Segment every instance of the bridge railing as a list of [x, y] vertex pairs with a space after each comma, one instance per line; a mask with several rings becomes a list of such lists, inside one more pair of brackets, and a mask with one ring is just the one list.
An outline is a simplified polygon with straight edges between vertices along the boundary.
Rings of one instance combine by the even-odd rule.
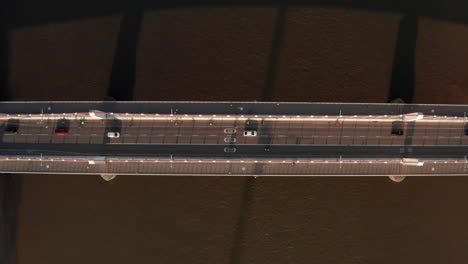
[[415, 160], [393, 159], [343, 159], [339, 158], [319, 159], [287, 159], [283, 160], [239, 159], [192, 159], [180, 157], [144, 158], [89, 156], [57, 156], [36, 155], [32, 156], [0, 156], [0, 172], [21, 173], [53, 173], [76, 174], [110, 174], [151, 175], [207, 175], [214, 176], [218, 175], [227, 176], [386, 176], [393, 175], [416, 176], [433, 176], [444, 175], [459, 176], [468, 174], [466, 159], [419, 159]]
[[451, 116], [429, 115], [425, 115], [418, 113], [413, 113], [397, 115], [239, 115], [199, 114], [164, 114], [132, 113], [124, 113], [102, 112], [90, 111], [92, 112], [59, 113], [41, 114], [0, 114], [0, 120], [6, 120], [11, 118], [22, 119], [40, 120], [47, 119], [109, 119], [132, 120], [210, 120], [229, 120], [238, 119], [242, 120], [253, 119], [277, 121], [285, 120], [290, 121], [338, 121], [355, 120], [391, 121], [399, 120], [406, 121], [429, 121], [464, 122], [468, 121], [466, 116]]

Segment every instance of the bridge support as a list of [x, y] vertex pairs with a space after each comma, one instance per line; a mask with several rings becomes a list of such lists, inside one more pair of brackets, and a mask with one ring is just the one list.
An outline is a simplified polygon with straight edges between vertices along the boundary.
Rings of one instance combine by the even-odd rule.
[[[391, 181], [398, 183], [403, 181], [406, 177], [407, 176], [391, 175], [393, 176], [388, 176]], [[396, 98], [392, 100], [388, 103], [397, 104], [405, 104], [406, 102], [401, 98]]]
[[393, 176], [388, 176], [390, 180], [394, 181], [392, 182], [396, 182], [398, 183], [403, 181], [406, 177], [407, 176], [391, 175]]
[[404, 100], [400, 98], [397, 98], [392, 100], [388, 103], [404, 104], [405, 104], [405, 101]]
[[117, 176], [117, 174], [101, 174], [100, 176], [106, 181], [110, 181], [114, 180]]

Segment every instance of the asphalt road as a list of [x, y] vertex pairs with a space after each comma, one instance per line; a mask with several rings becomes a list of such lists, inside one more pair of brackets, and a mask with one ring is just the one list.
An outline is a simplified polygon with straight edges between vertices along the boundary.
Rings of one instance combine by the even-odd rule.
[[[116, 120], [112, 121], [96, 120], [86, 120], [84, 125], [80, 125], [80, 119], [71, 119], [68, 123], [69, 135], [58, 135], [54, 133], [58, 120], [48, 119], [42, 121], [23, 119], [19, 123], [19, 131], [15, 134], [4, 132], [7, 120], [0, 124], [0, 141], [7, 143], [101, 144], [112, 143], [139, 144], [233, 144], [237, 145], [248, 144], [267, 144], [276, 145], [280, 144], [301, 145], [468, 145], [468, 138], [464, 134], [464, 122], [434, 121], [401, 122], [401, 128], [403, 135], [392, 135], [392, 121], [358, 120], [273, 120], [251, 119], [248, 125], [245, 119], [205, 120], [192, 119], [186, 120], [156, 119], [152, 120]], [[110, 131], [120, 131], [120, 138], [109, 139], [105, 134]], [[256, 130], [258, 135], [254, 137], [243, 136], [244, 130]]]
[[84, 156], [88, 155], [111, 156], [166, 157], [172, 155], [175, 157], [195, 157], [218, 158], [246, 158], [250, 157], [263, 158], [288, 158], [293, 157], [316, 158], [339, 157], [340, 155], [344, 158], [464, 158], [468, 153], [468, 146], [414, 146], [410, 147], [398, 146], [358, 146], [314, 145], [275, 145], [270, 147], [270, 151], [265, 151], [265, 145], [242, 145], [233, 147], [236, 151], [233, 153], [227, 153], [223, 150], [229, 145], [191, 145], [149, 144], [145, 145], [137, 144], [108, 144], [104, 145], [74, 144], [10, 144], [4, 143], [0, 145], [0, 150], [2, 155], [38, 155], [42, 154], [53, 155], [71, 155]]

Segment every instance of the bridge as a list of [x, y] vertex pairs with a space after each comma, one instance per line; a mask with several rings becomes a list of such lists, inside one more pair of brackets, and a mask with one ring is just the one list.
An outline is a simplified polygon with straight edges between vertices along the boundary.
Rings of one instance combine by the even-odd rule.
[[[0, 173], [15, 173], [98, 174], [109, 180], [119, 174], [144, 175], [265, 176], [389, 176], [393, 179], [406, 176], [450, 176], [467, 174], [468, 130], [466, 111], [468, 107], [461, 105], [362, 104], [333, 103], [233, 102], [0, 102]], [[244, 135], [244, 131], [254, 131], [254, 135]]]

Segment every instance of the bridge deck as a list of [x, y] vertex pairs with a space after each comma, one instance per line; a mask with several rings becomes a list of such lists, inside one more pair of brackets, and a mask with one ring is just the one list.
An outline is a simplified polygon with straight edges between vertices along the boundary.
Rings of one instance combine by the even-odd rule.
[[[115, 121], [93, 120], [86, 120], [85, 125], [80, 125], [80, 119], [71, 119], [69, 127], [69, 136], [58, 135], [54, 133], [57, 123], [55, 119], [36, 120], [20, 119], [20, 128], [16, 134], [0, 133], [2, 143], [44, 143], [61, 144], [65, 143], [88, 144], [122, 143], [129, 144], [262, 144], [290, 144], [294, 145], [309, 144], [354, 145], [468, 145], [468, 136], [464, 136], [465, 126], [463, 122], [448, 122], [444, 120], [427, 122], [419, 121], [410, 126], [408, 122], [402, 122], [403, 135], [392, 135], [392, 121], [357, 120], [345, 119], [324, 121], [318, 120], [263, 121], [259, 119], [248, 119], [257, 124], [249, 127], [244, 119], [222, 120], [175, 120], [170, 118], [161, 120], [120, 120], [116, 126]], [[247, 137], [243, 135], [243, 130], [255, 129], [259, 134], [255, 137]], [[110, 139], [105, 136], [108, 131], [120, 131], [120, 138]], [[0, 128], [5, 127], [8, 120], [0, 120]]]
[[[466, 156], [468, 152], [468, 138], [466, 134], [466, 106], [378, 104], [326, 104], [316, 103], [164, 102], [5, 102], [0, 104], [0, 156], [0, 172], [58, 173], [198, 175], [423, 175], [462, 175], [466, 173]], [[65, 122], [68, 130], [67, 135], [56, 135], [55, 130], [60, 122]], [[431, 157], [417, 166], [403, 162], [406, 157], [420, 161]], [[91, 155], [103, 158], [97, 164], [81, 157]], [[16, 122], [19, 130], [12, 133], [6, 129], [11, 122]], [[109, 131], [120, 132], [120, 138], [107, 138]], [[245, 130], [257, 130], [257, 136], [243, 136]], [[111, 158], [117, 156], [128, 156], [126, 160]], [[67, 155], [76, 157], [71, 159], [62, 159]], [[147, 160], [133, 160], [147, 156]], [[332, 158], [324, 162], [319, 158]], [[375, 162], [376, 156], [384, 159]], [[401, 133], [394, 133], [397, 126]]]

